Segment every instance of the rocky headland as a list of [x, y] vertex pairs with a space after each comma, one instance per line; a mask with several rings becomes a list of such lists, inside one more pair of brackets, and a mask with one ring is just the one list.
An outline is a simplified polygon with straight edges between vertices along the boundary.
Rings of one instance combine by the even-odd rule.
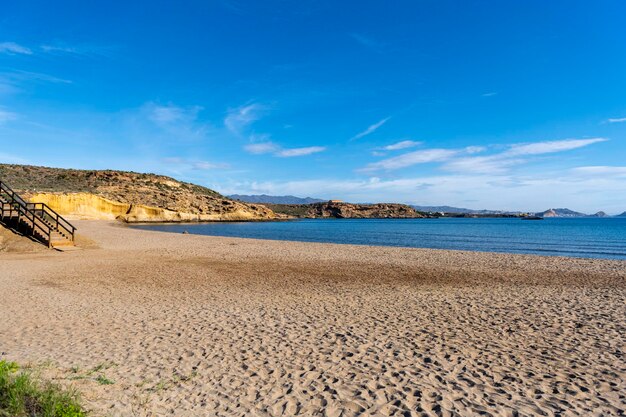
[[61, 214], [86, 219], [116, 219], [127, 222], [162, 222], [269, 220], [286, 217], [275, 213], [270, 209], [260, 204], [248, 204], [230, 199], [210, 189], [159, 175], [107, 170], [81, 170], [53, 168], [33, 166], [0, 164], [0, 178], [27, 199], [34, 202], [43, 202]]
[[322, 203], [291, 205], [267, 204], [274, 212], [300, 218], [337, 218], [341, 219], [358, 218], [426, 218], [431, 217], [429, 214], [417, 211], [409, 205], [390, 203], [364, 204], [356, 204], [337, 201], [320, 202]]

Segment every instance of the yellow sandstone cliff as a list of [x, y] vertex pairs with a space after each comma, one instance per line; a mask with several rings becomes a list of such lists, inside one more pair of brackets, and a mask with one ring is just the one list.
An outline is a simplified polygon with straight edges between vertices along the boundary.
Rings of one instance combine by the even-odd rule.
[[137, 204], [122, 203], [110, 200], [100, 196], [88, 193], [35, 193], [28, 196], [29, 201], [45, 203], [61, 215], [83, 219], [114, 220], [119, 220], [127, 222], [173, 222], [208, 221], [233, 221], [266, 220], [276, 218], [274, 214], [263, 207], [260, 211], [258, 205], [254, 210], [246, 205], [235, 203], [238, 207], [233, 210], [223, 212], [202, 214], [177, 211], [164, 208]]

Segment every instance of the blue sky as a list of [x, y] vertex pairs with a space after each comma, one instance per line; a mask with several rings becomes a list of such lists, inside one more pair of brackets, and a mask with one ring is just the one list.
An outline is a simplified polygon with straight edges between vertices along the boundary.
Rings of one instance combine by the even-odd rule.
[[0, 162], [92, 169], [117, 169], [160, 173], [214, 188], [222, 193], [289, 194], [363, 202], [383, 201], [516, 210], [538, 210], [563, 206], [590, 212], [605, 210], [616, 214], [626, 208], [626, 1], [538, 1], [516, 2], [474, 1], [188, 1], [102, 2], [26, 0], [2, 4], [0, 21]]

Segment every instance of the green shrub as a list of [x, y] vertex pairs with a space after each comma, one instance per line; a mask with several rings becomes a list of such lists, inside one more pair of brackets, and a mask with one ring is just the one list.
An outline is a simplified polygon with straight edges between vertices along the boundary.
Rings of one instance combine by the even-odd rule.
[[0, 417], [82, 417], [87, 415], [78, 402], [77, 392], [65, 390], [52, 383], [43, 384], [36, 382], [28, 372], [20, 371], [16, 363], [0, 360]]

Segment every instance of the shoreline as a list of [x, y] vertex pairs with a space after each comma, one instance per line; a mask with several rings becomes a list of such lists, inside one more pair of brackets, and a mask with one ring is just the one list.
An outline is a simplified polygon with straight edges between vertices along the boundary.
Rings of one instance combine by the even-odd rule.
[[626, 261], [621, 261], [443, 250], [261, 240], [142, 231], [118, 222], [78, 221], [79, 236], [92, 247], [75, 252], [0, 253], [0, 287], [8, 296], [0, 306], [0, 358], [34, 364], [43, 376], [79, 390], [94, 416], [159, 415], [340, 415], [351, 416], [450, 413], [470, 416], [483, 411], [495, 415], [553, 413], [563, 409], [585, 415], [613, 415], [626, 407], [619, 395], [625, 390], [626, 370], [620, 351], [626, 341], [626, 305]]
[[[166, 223], [124, 223], [128, 227], [144, 231], [161, 232], [173, 234], [189, 234], [198, 236], [221, 237], [304, 243], [313, 243], [343, 245], [350, 245], [362, 247], [379, 247], [452, 251], [516, 255], [522, 255], [569, 258], [626, 261], [626, 253], [607, 250], [603, 252], [587, 252], [583, 250], [576, 251], [566, 247], [555, 249], [549, 249], [550, 244], [533, 247], [534, 242], [528, 242], [526, 246], [507, 248], [485, 248], [471, 249], [450, 247], [416, 246], [412, 242], [398, 243], [364, 243], [352, 238], [347, 239], [340, 236], [335, 239], [313, 234], [305, 238], [295, 239], [290, 236], [272, 234], [272, 232], [266, 232], [264, 236], [255, 235], [249, 236], [239, 235], [200, 233], [194, 232], [194, 227], [206, 225], [217, 225], [229, 222], [215, 221], [217, 222], [177, 223], [172, 222]], [[378, 220], [390, 221], [415, 220], [413, 219], [352, 219], [320, 218], [318, 219], [295, 219], [281, 220], [280, 223], [300, 221], [309, 222], [318, 221], [327, 222], [344, 221], [366, 222]], [[181, 230], [168, 231], [163, 229], [169, 228]], [[447, 246], [454, 246], [458, 242], [453, 242]], [[484, 236], [475, 236], [478, 241]], [[184, 227], [188, 225], [192, 226], [188, 230]], [[248, 222], [230, 222], [233, 223], [250, 223]], [[450, 220], [456, 221], [457, 217]], [[456, 237], [451, 234], [452, 239]]]

